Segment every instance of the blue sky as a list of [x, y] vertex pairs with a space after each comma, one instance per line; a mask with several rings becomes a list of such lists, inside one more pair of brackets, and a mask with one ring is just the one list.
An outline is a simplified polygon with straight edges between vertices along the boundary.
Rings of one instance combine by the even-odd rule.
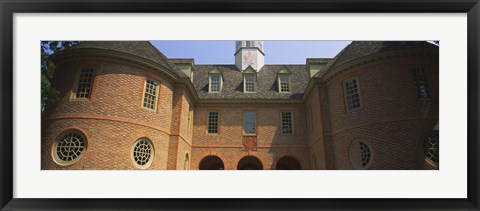
[[[305, 64], [306, 58], [332, 58], [352, 41], [264, 41], [265, 64]], [[234, 59], [235, 41], [150, 41], [153, 45], [169, 58], [195, 58], [195, 64], [234, 64]]]

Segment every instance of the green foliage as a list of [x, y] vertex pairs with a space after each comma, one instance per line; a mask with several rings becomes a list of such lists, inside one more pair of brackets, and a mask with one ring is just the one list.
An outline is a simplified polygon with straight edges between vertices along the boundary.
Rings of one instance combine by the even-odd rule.
[[58, 94], [59, 92], [51, 85], [51, 81], [55, 73], [55, 67], [54, 63], [50, 59], [50, 55], [57, 53], [65, 49], [75, 46], [79, 41], [42, 41], [41, 44], [41, 111], [43, 112], [46, 105], [58, 101], [59, 97]]

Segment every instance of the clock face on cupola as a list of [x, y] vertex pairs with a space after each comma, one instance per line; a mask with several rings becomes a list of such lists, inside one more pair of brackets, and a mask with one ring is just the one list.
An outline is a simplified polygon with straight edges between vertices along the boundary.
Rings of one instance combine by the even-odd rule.
[[264, 64], [263, 41], [236, 41], [235, 64], [238, 69], [243, 72], [244, 70], [250, 66], [258, 72], [264, 65]]
[[257, 64], [257, 56], [254, 52], [250, 51], [247, 51], [249, 52], [245, 52], [244, 56], [243, 54], [242, 64], [243, 62], [242, 67], [245, 67], [245, 69], [249, 66], [256, 70]]

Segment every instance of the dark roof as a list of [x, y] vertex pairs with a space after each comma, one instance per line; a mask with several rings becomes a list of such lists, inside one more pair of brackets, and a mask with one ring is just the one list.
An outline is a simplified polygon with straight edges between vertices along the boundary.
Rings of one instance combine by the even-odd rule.
[[179, 64], [194, 64], [194, 59], [192, 58], [169, 58], [168, 61], [172, 62], [170, 63]]
[[[326, 67], [319, 71], [314, 77], [321, 77], [333, 69], [343, 64], [362, 57], [378, 53], [396, 50], [412, 48], [434, 48], [438, 49], [438, 46], [424, 41], [354, 41], [346, 47], [332, 59], [326, 58], [308, 58], [305, 65], [265, 65], [257, 74], [257, 80], [256, 93], [243, 93], [243, 73], [234, 65], [195, 65], [193, 73], [193, 85], [200, 99], [206, 99], [210, 100], [219, 99], [262, 99], [297, 100], [301, 99], [310, 80], [309, 75], [308, 65], [312, 63], [327, 63]], [[189, 77], [182, 71], [176, 67], [175, 63], [194, 63], [194, 60], [189, 58], [185, 59], [175, 58], [169, 59], [157, 49], [149, 41], [88, 41], [81, 42], [73, 48], [98, 49], [105, 49], [122, 52], [134, 55], [150, 60], [163, 66], [173, 71], [180, 77]], [[285, 67], [291, 72], [290, 93], [281, 93], [278, 91], [277, 76], [278, 71]], [[221, 72], [223, 76], [223, 85], [220, 93], [208, 93], [209, 80], [208, 73], [213, 70], [217, 70]]]
[[339, 57], [337, 58], [331, 68], [334, 68], [340, 65], [358, 58], [373, 54], [390, 51], [403, 49], [414, 48], [439, 48], [433, 44], [423, 41], [354, 41], [338, 54]]
[[307, 58], [306, 61], [307, 64], [314, 63], [314, 64], [319, 63], [327, 63], [331, 61], [333, 59], [331, 58]]
[[[309, 74], [305, 66], [306, 65], [265, 65], [257, 74], [256, 93], [243, 93], [243, 73], [234, 65], [195, 65], [193, 83], [200, 99], [285, 99], [291, 99], [296, 100], [301, 99], [306, 88], [309, 82]], [[213, 70], [215, 67], [223, 74], [223, 85], [220, 93], [209, 93], [208, 88], [209, 76], [208, 78], [209, 71]], [[279, 93], [277, 81], [277, 72], [283, 68], [284, 67], [291, 71], [291, 76], [290, 93]]]
[[103, 49], [116, 51], [130, 54], [134, 55], [150, 60], [174, 71], [178, 76], [183, 77], [187, 77], [182, 71], [175, 67], [175, 65], [169, 61], [166, 56], [157, 49], [148, 41], [83, 41], [76, 45], [73, 49]]
[[335, 56], [327, 65], [325, 71], [321, 71], [313, 77], [321, 77], [327, 72], [329, 72], [333, 69], [343, 64], [368, 55], [390, 51], [405, 49], [409, 49], [427, 48], [438, 49], [438, 46], [432, 44], [425, 41], [353, 41]]

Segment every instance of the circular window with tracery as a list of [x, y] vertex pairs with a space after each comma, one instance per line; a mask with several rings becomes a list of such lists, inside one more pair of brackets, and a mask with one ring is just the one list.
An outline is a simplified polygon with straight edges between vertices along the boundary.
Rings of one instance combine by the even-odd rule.
[[354, 169], [367, 169], [370, 165], [372, 163], [373, 155], [371, 148], [366, 142], [360, 141], [354, 141], [350, 146], [349, 152], [350, 158], [350, 160]]
[[435, 165], [438, 165], [439, 159], [439, 138], [437, 134], [431, 134], [424, 139], [423, 144], [423, 149], [425, 156], [426, 160]]
[[134, 143], [134, 145], [132, 151], [132, 160], [136, 167], [143, 169], [148, 168], [151, 164], [153, 160], [154, 150], [153, 145], [150, 140], [146, 139], [147, 138], [143, 138], [138, 140]]
[[53, 149], [53, 155], [54, 159], [58, 164], [63, 165], [69, 165], [74, 163], [78, 161], [83, 155], [86, 150], [87, 146], [87, 140], [84, 135], [84, 134], [79, 131], [75, 130], [71, 130], [66, 132], [59, 136], [59, 137], [54, 144]]

